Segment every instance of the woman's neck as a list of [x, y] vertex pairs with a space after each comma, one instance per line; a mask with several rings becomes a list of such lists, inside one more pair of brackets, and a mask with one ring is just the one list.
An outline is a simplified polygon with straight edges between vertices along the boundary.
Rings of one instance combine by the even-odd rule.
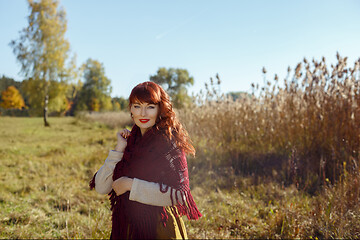
[[140, 128], [141, 133], [142, 137], [150, 128]]

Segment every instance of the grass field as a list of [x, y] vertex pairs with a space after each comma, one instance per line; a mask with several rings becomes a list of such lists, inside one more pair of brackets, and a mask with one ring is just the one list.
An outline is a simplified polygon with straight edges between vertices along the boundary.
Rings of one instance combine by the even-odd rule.
[[[101, 124], [81, 120], [74, 118], [50, 118], [51, 128], [44, 128], [42, 118], [22, 118], [0, 117], [0, 238], [109, 238], [111, 226], [111, 215], [108, 198], [88, 189], [88, 183], [94, 173], [101, 166], [109, 151], [114, 147], [117, 129], [111, 129]], [[197, 172], [189, 165], [193, 196], [203, 216], [199, 221], [185, 221], [189, 238], [342, 238], [360, 238], [360, 215], [358, 193], [359, 176], [345, 176], [340, 184], [325, 186], [321, 194], [311, 196], [291, 185], [286, 187], [278, 183], [257, 176], [244, 178], [230, 172], [221, 174], [210, 171]]]

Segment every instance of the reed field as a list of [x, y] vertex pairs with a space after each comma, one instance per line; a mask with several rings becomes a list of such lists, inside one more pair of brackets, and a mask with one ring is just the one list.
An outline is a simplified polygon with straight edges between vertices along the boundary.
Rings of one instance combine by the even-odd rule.
[[235, 101], [217, 92], [218, 86], [213, 80], [203, 95], [198, 96], [198, 105], [183, 110], [180, 115], [188, 130], [192, 134], [199, 158], [195, 162], [210, 168], [230, 167], [237, 173], [248, 175], [271, 175], [286, 184], [294, 183], [312, 194], [328, 181], [335, 183], [345, 170], [356, 173], [358, 169], [360, 150], [360, 59], [351, 67], [347, 67], [347, 59], [337, 55], [338, 63], [328, 68], [324, 58], [319, 62], [314, 60], [310, 63], [305, 59], [297, 65], [294, 71], [288, 68], [288, 75], [281, 84], [277, 76], [272, 80], [267, 80], [264, 75], [265, 87], [253, 86], [253, 94], [245, 95]]
[[[184, 219], [189, 237], [194, 239], [215, 238], [343, 238], [360, 239], [360, 110], [359, 61], [349, 68], [346, 63], [347, 59], [338, 55], [338, 63], [328, 68], [325, 59], [309, 61], [305, 59], [292, 70], [283, 82], [276, 77], [269, 81], [264, 68], [264, 87], [253, 86], [253, 92], [234, 100], [219, 92], [220, 77], [212, 80], [194, 100], [194, 104], [178, 111], [178, 116], [190, 134], [197, 152], [196, 157], [189, 157], [188, 161], [192, 193], [203, 216], [198, 222]], [[112, 113], [84, 113], [76, 117], [66, 117], [50, 118], [51, 128], [44, 128], [42, 118], [26, 118], [0, 117], [0, 238], [109, 238], [111, 227], [110, 205], [107, 196], [89, 190], [88, 182], [103, 163], [108, 153], [116, 145], [116, 132], [123, 127], [130, 127], [131, 123], [128, 112]]]

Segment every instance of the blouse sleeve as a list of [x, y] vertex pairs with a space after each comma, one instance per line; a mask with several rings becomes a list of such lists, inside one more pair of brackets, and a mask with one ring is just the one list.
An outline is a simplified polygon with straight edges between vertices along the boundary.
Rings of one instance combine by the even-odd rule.
[[106, 158], [105, 162], [96, 174], [95, 179], [95, 189], [98, 193], [103, 194], [108, 194], [112, 190], [113, 176], [113, 172], [116, 165], [122, 159], [123, 153], [118, 151], [110, 150], [109, 153], [108, 157]]
[[[180, 192], [177, 192], [177, 196], [178, 202], [171, 202], [171, 196], [175, 194], [176, 191], [170, 187], [167, 188], [168, 190], [165, 192], [160, 191], [160, 187], [159, 183], [150, 182], [134, 178], [133, 180], [132, 187], [130, 193], [129, 200], [136, 201], [144, 204], [156, 206], [170, 206], [175, 205], [179, 203], [182, 204], [183, 202]], [[166, 185], [165, 188], [166, 189]]]

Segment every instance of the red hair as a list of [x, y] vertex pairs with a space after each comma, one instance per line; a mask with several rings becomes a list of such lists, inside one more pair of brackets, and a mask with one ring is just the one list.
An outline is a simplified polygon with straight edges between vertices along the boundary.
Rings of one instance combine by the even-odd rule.
[[139, 84], [133, 88], [129, 98], [129, 108], [131, 108], [131, 105], [137, 102], [144, 103], [148, 103], [155, 104], [159, 106], [159, 113], [156, 122], [155, 126], [157, 130], [163, 130], [170, 139], [174, 138], [175, 142], [179, 148], [183, 150], [185, 153], [195, 155], [195, 150], [191, 142], [191, 140], [187, 132], [182, 125], [177, 119], [170, 100], [169, 96], [163, 88], [159, 85], [153, 82], [148, 81]]

